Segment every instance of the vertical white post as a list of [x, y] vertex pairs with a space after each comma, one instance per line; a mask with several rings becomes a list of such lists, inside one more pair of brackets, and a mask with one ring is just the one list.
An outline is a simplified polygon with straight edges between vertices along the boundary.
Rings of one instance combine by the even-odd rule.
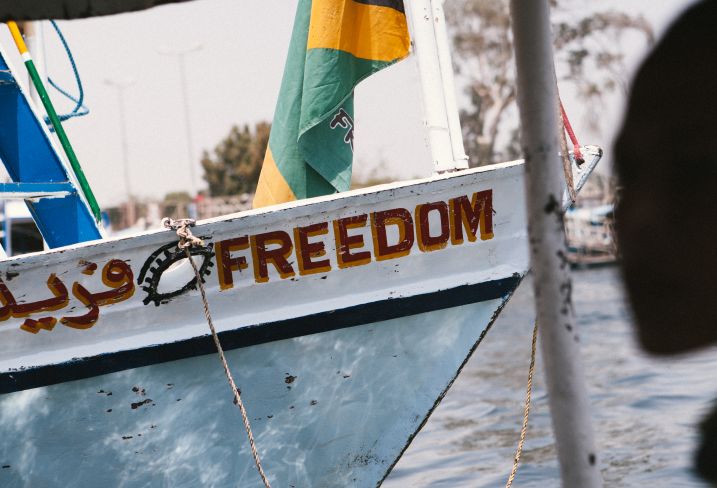
[[[44, 33], [43, 26], [41, 21], [28, 21], [23, 23], [23, 30], [26, 44], [34, 62], [36, 68], [41, 79], [46, 86], [47, 83], [47, 73], [44, 44]], [[30, 95], [33, 101], [37, 107], [42, 107], [42, 103], [36, 89], [32, 83], [29, 83]]]
[[526, 167], [526, 184], [531, 262], [542, 353], [553, 426], [561, 469], [562, 485], [566, 487], [594, 488], [602, 485], [589, 410], [589, 405], [579, 353], [578, 335], [574, 318], [571, 296], [572, 284], [565, 256], [566, 251], [562, 208], [561, 162], [559, 158], [556, 86], [555, 82], [548, 0], [511, 0], [512, 24], [516, 56], [518, 99], [522, 129], [522, 141]]
[[443, 93], [450, 137], [454, 164], [455, 169], [468, 169], [468, 157], [465, 153], [463, 139], [455, 93], [455, 86], [452, 59], [450, 54], [449, 43], [443, 6], [444, 0], [431, 0], [433, 11], [434, 31], [436, 42], [439, 66], [443, 88]]
[[[0, 231], [0, 259], [4, 259], [8, 257], [5, 247], [3, 247], [3, 244], [7, 245], [8, 241], [7, 240], [7, 220], [6, 203], [4, 200], [0, 200], [0, 223], [2, 223], [2, 231]], [[9, 249], [9, 246], [5, 246]]]
[[409, 7], [409, 17], [412, 28], [412, 39], [420, 77], [425, 123], [428, 135], [428, 141], [435, 172], [445, 172], [468, 168], [467, 159], [464, 150], [456, 102], [452, 68], [441, 0], [411, 0], [404, 3]]
[[[24, 21], [22, 25], [24, 39], [30, 54], [43, 84], [47, 87], [47, 67], [45, 54], [44, 31], [42, 21]], [[28, 78], [28, 84], [30, 97], [36, 108], [43, 110], [43, 104], [39, 93], [29, 77]], [[43, 236], [43, 249], [48, 251], [49, 247]], [[8, 239], [8, 249], [11, 249], [11, 244]], [[64, 161], [64, 155], [60, 156]], [[0, 255], [0, 258], [4, 257]]]
[[163, 46], [158, 49], [158, 53], [164, 55], [177, 56], [179, 64], [180, 76], [180, 87], [183, 106], [185, 126], [186, 133], [185, 134], [189, 167], [190, 185], [190, 194], [193, 199], [197, 196], [198, 188], [196, 177], [192, 132], [187, 81], [185, 57], [189, 54], [203, 49], [202, 43], [195, 43], [190, 46], [183, 49], [177, 49], [173, 50]]
[[193, 135], [191, 121], [187, 88], [186, 71], [185, 57], [187, 53], [180, 53], [178, 56], [180, 68], [180, 84], [182, 96], [185, 124], [185, 135], [187, 147], [187, 153], [189, 166], [190, 184], [190, 196], [194, 199], [197, 195], [198, 189], [196, 179], [196, 171], [195, 167], [193, 141], [192, 137]]
[[13, 256], [14, 254], [13, 250], [12, 235], [12, 229], [13, 219], [8, 217], [6, 206], [4, 206], [5, 218], [4, 224], [5, 240], [5, 250], [7, 256]]

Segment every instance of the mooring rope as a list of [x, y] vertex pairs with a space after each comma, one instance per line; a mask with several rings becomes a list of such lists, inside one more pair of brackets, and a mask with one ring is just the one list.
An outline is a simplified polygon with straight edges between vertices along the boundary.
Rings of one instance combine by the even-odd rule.
[[511, 488], [517, 472], [525, 441], [527, 430], [531, 403], [532, 383], [534, 372], [536, 352], [536, 348], [538, 331], [538, 325], [536, 320], [533, 332], [531, 350], [531, 356], [526, 393], [523, 421], [520, 436], [520, 438], [514, 459], [512, 470], [506, 484], [506, 488]]
[[580, 148], [580, 145], [569, 120], [561, 100], [559, 100], [561, 118], [564, 124], [565, 130], [570, 138], [573, 146], [574, 156], [579, 167], [584, 161]]
[[[570, 200], [574, 204], [577, 198], [577, 193], [575, 187], [573, 178], [572, 165], [568, 152], [567, 142], [565, 133], [568, 131], [572, 134], [572, 128], [568, 129], [569, 123], [563, 107], [562, 102], [558, 99], [558, 129], [560, 148], [560, 152], [563, 165], [564, 176]], [[579, 167], [584, 161], [578, 146], [574, 146], [575, 153], [574, 155], [576, 163]], [[573, 144], [577, 143], [576, 139]]]
[[245, 429], [247, 433], [252, 454], [259, 474], [266, 488], [270, 488], [269, 482], [263, 469], [255, 443], [247, 413], [241, 398], [241, 393], [235, 382], [231, 373], [222, 347], [213, 323], [201, 275], [191, 255], [190, 248], [194, 246], [204, 246], [203, 241], [191, 233], [190, 227], [195, 225], [195, 221], [190, 219], [173, 220], [165, 217], [162, 221], [162, 225], [168, 229], [175, 230], [180, 239], [177, 247], [184, 250], [195, 273], [203, 304], [204, 313], [226, 376], [233, 393], [235, 405], [239, 407]]

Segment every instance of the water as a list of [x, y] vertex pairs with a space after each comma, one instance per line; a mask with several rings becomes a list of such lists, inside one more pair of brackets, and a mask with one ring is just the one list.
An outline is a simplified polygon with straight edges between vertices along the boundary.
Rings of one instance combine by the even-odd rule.
[[[578, 270], [573, 274], [575, 289], [574, 297], [595, 428], [605, 486], [707, 487], [691, 473], [692, 455], [697, 441], [696, 424], [706, 412], [717, 393], [713, 372], [717, 367], [717, 349], [675, 359], [652, 359], [640, 351], [634, 340], [617, 268]], [[519, 437], [529, 360], [533, 318], [532, 305], [532, 283], [525, 281], [434, 414], [406, 452], [384, 484], [384, 488], [427, 487], [504, 487], [512, 465], [512, 459]], [[530, 422], [522, 460], [514, 487], [559, 487], [559, 474], [542, 371], [542, 361], [538, 353]]]

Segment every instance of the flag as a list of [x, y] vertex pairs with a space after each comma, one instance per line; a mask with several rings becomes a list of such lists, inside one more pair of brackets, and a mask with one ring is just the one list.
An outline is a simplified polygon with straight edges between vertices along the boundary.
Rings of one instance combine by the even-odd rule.
[[268, 145], [253, 204], [255, 208], [278, 203], [348, 190], [350, 185], [354, 138], [353, 89], [361, 80], [407, 56], [410, 44], [403, 0], [299, 0], [297, 13]]

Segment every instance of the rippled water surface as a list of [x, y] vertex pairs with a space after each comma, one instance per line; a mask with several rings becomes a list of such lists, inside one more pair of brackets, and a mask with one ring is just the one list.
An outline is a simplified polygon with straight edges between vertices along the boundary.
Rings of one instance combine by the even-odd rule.
[[[696, 442], [695, 426], [716, 395], [717, 350], [713, 349], [694, 355], [671, 360], [649, 358], [640, 352], [633, 339], [630, 322], [616, 267], [574, 271], [574, 298], [603, 474], [606, 486], [705, 487], [691, 472], [692, 453]], [[383, 485], [387, 488], [422, 487], [505, 487], [519, 437], [528, 367], [533, 318], [532, 305], [532, 282], [525, 280], [446, 397]], [[521, 465], [514, 484], [515, 488], [560, 486], [540, 354], [538, 354], [530, 423]]]

